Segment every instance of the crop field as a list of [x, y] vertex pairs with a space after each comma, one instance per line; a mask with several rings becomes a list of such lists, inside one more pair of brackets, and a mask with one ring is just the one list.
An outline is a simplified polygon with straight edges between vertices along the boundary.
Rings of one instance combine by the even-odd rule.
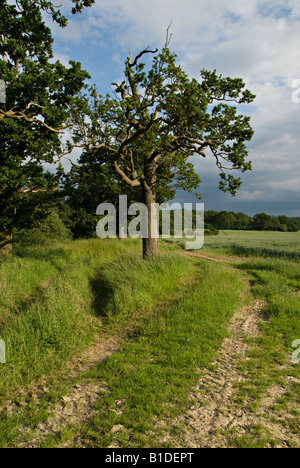
[[234, 254], [246, 255], [278, 257], [279, 258], [291, 258], [298, 259], [300, 256], [300, 232], [288, 232], [256, 231], [238, 231], [224, 230], [220, 232], [218, 236], [209, 236], [205, 237], [205, 241], [204, 250], [215, 249], [223, 249]]

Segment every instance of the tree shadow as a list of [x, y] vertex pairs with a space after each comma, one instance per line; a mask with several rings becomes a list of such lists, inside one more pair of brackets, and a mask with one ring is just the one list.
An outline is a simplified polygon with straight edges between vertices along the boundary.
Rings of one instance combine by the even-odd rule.
[[103, 318], [108, 318], [108, 307], [107, 307], [111, 300], [113, 296], [114, 292], [113, 286], [107, 281], [103, 272], [99, 271], [97, 274], [90, 282], [91, 287], [93, 295], [93, 302], [92, 306], [96, 316]]

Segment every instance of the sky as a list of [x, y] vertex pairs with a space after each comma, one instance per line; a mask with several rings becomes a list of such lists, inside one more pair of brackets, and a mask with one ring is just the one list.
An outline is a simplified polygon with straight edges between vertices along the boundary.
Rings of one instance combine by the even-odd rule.
[[[70, 15], [70, 0], [60, 0], [62, 10], [69, 18], [68, 28], [64, 29], [52, 24], [55, 58], [66, 64], [71, 60], [79, 61], [92, 77], [91, 82], [96, 84], [101, 94], [109, 93], [112, 82], [121, 80], [129, 48], [134, 56], [147, 46], [162, 48], [165, 43], [167, 27], [171, 24], [170, 30], [172, 34], [170, 49], [178, 55], [178, 62], [191, 78], [200, 78], [200, 71], [204, 68], [226, 76], [242, 78], [249, 90], [257, 96], [254, 103], [242, 108], [243, 113], [251, 116], [251, 124], [256, 134], [247, 146], [253, 170], [240, 175], [244, 183], [235, 198], [218, 190], [219, 174], [214, 159], [196, 156], [191, 159], [202, 181], [199, 190], [202, 194], [206, 210], [243, 212], [251, 216], [263, 212], [276, 216], [283, 214], [290, 216], [300, 216], [300, 33], [300, 0], [150, 0], [96, 0], [95, 4], [79, 15]], [[177, 191], [175, 202], [197, 202], [193, 194]]]

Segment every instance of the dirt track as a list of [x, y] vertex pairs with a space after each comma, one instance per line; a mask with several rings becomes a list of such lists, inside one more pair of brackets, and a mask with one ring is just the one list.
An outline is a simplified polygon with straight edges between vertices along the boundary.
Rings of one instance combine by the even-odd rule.
[[272, 441], [277, 441], [275, 448], [299, 447], [300, 443], [299, 439], [291, 429], [289, 423], [292, 418], [292, 411], [283, 415], [277, 412], [275, 404], [279, 398], [289, 391], [295, 380], [291, 378], [286, 380], [285, 386], [275, 386], [269, 389], [266, 397], [260, 402], [259, 406], [255, 412], [250, 409], [251, 401], [240, 402], [238, 384], [242, 382], [246, 382], [248, 377], [239, 370], [239, 362], [248, 359], [247, 355], [251, 347], [247, 342], [249, 338], [255, 338], [260, 332], [260, 317], [264, 309], [265, 303], [257, 300], [237, 312], [231, 320], [229, 328], [229, 336], [225, 340], [216, 360], [212, 365], [212, 370], [204, 369], [198, 369], [201, 376], [197, 386], [191, 395], [193, 405], [190, 411], [185, 415], [172, 422], [168, 421], [168, 426], [175, 426], [183, 428], [183, 434], [178, 438], [174, 438], [170, 435], [166, 436], [164, 442], [168, 442], [177, 447], [200, 448], [225, 448], [232, 447], [235, 438], [239, 439], [252, 437], [252, 443], [259, 442], [255, 438], [255, 428], [260, 428], [261, 432], [272, 437]]
[[[247, 381], [247, 377], [239, 369], [239, 363], [248, 359], [248, 353], [251, 348], [248, 339], [257, 337], [260, 332], [260, 321], [265, 304], [261, 301], [256, 300], [249, 305], [237, 311], [230, 322], [229, 333], [217, 355], [216, 360], [209, 369], [199, 369], [199, 383], [191, 392], [192, 406], [188, 413], [172, 421], [161, 421], [156, 425], [164, 429], [165, 436], [161, 443], [167, 443], [174, 447], [204, 448], [227, 447], [232, 445], [232, 438], [248, 436], [254, 427], [261, 426], [273, 436], [274, 440], [279, 440], [278, 447], [300, 446], [299, 441], [289, 427], [287, 415], [285, 422], [272, 408], [277, 398], [287, 391], [292, 382], [287, 381], [285, 387], [275, 387], [270, 389], [267, 397], [261, 402], [258, 410], [254, 412], [249, 409], [249, 401], [241, 403], [238, 401], [239, 391], [236, 384]], [[94, 406], [98, 398], [105, 392], [109, 391], [106, 383], [87, 379], [82, 379], [51, 410], [52, 415], [46, 423], [39, 424], [32, 435], [29, 443], [19, 445], [19, 447], [38, 448], [49, 436], [58, 434], [71, 423], [77, 426], [89, 422], [95, 413]], [[67, 370], [68, 375], [74, 377], [82, 375], [106, 359], [118, 349], [122, 339], [108, 339], [104, 341], [100, 336], [96, 343], [79, 359], [72, 360]], [[75, 436], [62, 446], [84, 447], [86, 442]], [[228, 259], [215, 259], [201, 254], [187, 253], [188, 255], [218, 262], [232, 261]], [[7, 405], [8, 413], [14, 413], [18, 409], [13, 405]], [[174, 437], [173, 427], [180, 428], [181, 435]], [[18, 429], [23, 436], [27, 428], [23, 426]], [[36, 393], [37, 403], [41, 396], [41, 389]], [[112, 432], [117, 432], [121, 428], [113, 427]]]

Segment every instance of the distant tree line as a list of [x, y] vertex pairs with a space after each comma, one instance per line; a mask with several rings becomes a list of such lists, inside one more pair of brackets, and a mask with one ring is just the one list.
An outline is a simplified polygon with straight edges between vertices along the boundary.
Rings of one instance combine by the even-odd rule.
[[[52, 239], [75, 239], [96, 237], [96, 227], [100, 217], [95, 215], [98, 204], [109, 199], [117, 208], [118, 204], [118, 194], [126, 194], [128, 198], [128, 206], [136, 200], [130, 190], [123, 192], [124, 186], [116, 184], [109, 195], [109, 185], [105, 194], [99, 190], [96, 183], [103, 184], [103, 180], [93, 180], [84, 172], [76, 171], [76, 176], [68, 174], [61, 189], [53, 193], [42, 192], [29, 194], [23, 202], [20, 212], [22, 223], [19, 228], [15, 230], [16, 237], [24, 241], [37, 243]], [[220, 230], [242, 230], [296, 232], [300, 230], [300, 218], [290, 218], [284, 215], [276, 217], [261, 213], [251, 217], [246, 214], [223, 211], [219, 212], [208, 210], [205, 214], [204, 224], [206, 235], [217, 235]], [[172, 212], [170, 218], [170, 235], [174, 234], [174, 213]], [[198, 225], [197, 220], [198, 215], [194, 209], [192, 218], [194, 228]], [[161, 212], [160, 214], [160, 232], [162, 234]], [[184, 226], [184, 217], [181, 224]], [[101, 196], [95, 196], [96, 192]], [[182, 217], [184, 214], [182, 209]]]
[[296, 232], [300, 230], [300, 218], [290, 218], [284, 215], [274, 217], [264, 213], [259, 213], [252, 217], [240, 212], [238, 213], [224, 211], [218, 212], [209, 210], [205, 212], [205, 226], [208, 228], [221, 229], [244, 230], [267, 231]]

